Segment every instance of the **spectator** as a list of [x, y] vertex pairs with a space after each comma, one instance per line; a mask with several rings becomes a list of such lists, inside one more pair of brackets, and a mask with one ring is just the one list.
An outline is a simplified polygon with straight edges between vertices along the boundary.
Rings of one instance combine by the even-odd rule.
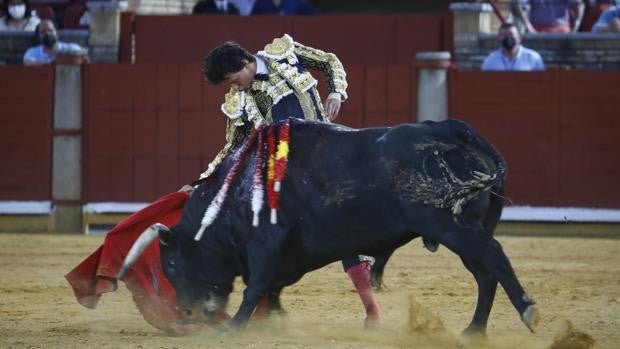
[[488, 55], [484, 61], [482, 66], [482, 70], [489, 71], [527, 71], [544, 70], [544, 64], [540, 54], [533, 50], [527, 48], [521, 45], [521, 37], [515, 25], [511, 23], [506, 23], [501, 26], [498, 33], [498, 40], [500, 43], [500, 48]]
[[230, 0], [230, 4], [231, 3], [239, 10], [239, 14], [243, 16], [245, 16], [250, 15], [253, 7], [256, 0]]
[[304, 0], [256, 0], [252, 9], [252, 15], [313, 15], [318, 14], [318, 11]]
[[24, 54], [23, 61], [24, 65], [41, 65], [50, 63], [56, 61], [59, 56], [70, 60], [71, 58], [78, 59], [87, 59], [86, 54], [86, 50], [77, 44], [61, 42], [58, 39], [58, 35], [55, 27], [52, 21], [48, 20], [43, 20], [37, 27], [35, 33], [35, 41], [39, 44], [28, 49]]
[[611, 32], [620, 33], [620, 6], [613, 6], [604, 11], [599, 18], [592, 28], [592, 32]]
[[36, 14], [31, 8], [28, 0], [3, 0], [2, 5], [2, 13], [5, 15], [0, 18], [0, 31], [34, 31], [40, 22], [40, 20]]
[[232, 4], [227, 0], [200, 0], [194, 5], [192, 13], [195, 14], [239, 14], [239, 11], [236, 6]]
[[90, 26], [91, 20], [91, 14], [89, 9], [86, 9], [82, 15], [80, 17], [78, 21], [78, 23], [80, 26], [84, 26], [86, 27]]
[[588, 0], [586, 3], [584, 16], [579, 31], [588, 32], [592, 30], [593, 26], [603, 12], [608, 8], [614, 5], [614, 0]]
[[[525, 27], [526, 32], [535, 33], [539, 32], [560, 33], [564, 33], [577, 32], [583, 18], [585, 6], [582, 0], [513, 0], [512, 7], [515, 17], [521, 21]], [[529, 15], [524, 14], [527, 8]]]

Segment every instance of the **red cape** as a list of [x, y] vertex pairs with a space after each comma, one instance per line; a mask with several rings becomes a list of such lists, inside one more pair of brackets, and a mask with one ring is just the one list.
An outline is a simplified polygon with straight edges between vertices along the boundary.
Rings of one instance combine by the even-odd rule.
[[[87, 308], [95, 308], [102, 294], [116, 290], [117, 286], [116, 274], [133, 243], [146, 228], [157, 222], [170, 227], [178, 223], [183, 211], [183, 207], [189, 196], [186, 192], [175, 192], [161, 198], [117, 224], [106, 236], [104, 243], [86, 259], [64, 276], [72, 287], [78, 302]], [[122, 279], [132, 294], [135, 303], [147, 322], [159, 329], [172, 334], [185, 334], [201, 329], [201, 325], [184, 323], [185, 317], [179, 309], [175, 290], [164, 275], [161, 266], [158, 240], [155, 240], [128, 271]]]

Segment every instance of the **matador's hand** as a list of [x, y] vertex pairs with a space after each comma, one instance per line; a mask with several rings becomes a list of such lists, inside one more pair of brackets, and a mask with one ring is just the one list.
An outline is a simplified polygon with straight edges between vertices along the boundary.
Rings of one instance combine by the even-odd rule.
[[177, 191], [180, 192], [185, 192], [189, 194], [190, 196], [193, 193], [194, 189], [194, 187], [190, 185], [185, 184]]
[[330, 121], [334, 121], [337, 117], [340, 109], [341, 103], [340, 99], [332, 98], [328, 98], [325, 102], [325, 109], [327, 116]]

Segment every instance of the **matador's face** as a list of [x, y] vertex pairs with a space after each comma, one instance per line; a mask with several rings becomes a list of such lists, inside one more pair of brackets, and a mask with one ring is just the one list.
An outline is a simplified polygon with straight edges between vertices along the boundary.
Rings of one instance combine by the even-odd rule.
[[245, 91], [249, 89], [255, 77], [256, 71], [256, 62], [251, 62], [244, 60], [245, 62], [244, 67], [240, 71], [233, 73], [229, 73], [224, 81], [223, 85], [228, 86], [233, 89], [237, 91]]

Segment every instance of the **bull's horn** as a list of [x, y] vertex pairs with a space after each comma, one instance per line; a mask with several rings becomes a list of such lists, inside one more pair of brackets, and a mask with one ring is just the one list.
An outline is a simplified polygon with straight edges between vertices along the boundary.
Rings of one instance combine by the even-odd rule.
[[125, 274], [128, 269], [132, 266], [151, 243], [153, 241], [157, 238], [159, 233], [159, 229], [162, 228], [167, 229], [165, 226], [159, 223], [157, 223], [148, 227], [139, 237], [134, 243], [128, 253], [125, 259], [116, 276], [117, 279], [121, 279]]

